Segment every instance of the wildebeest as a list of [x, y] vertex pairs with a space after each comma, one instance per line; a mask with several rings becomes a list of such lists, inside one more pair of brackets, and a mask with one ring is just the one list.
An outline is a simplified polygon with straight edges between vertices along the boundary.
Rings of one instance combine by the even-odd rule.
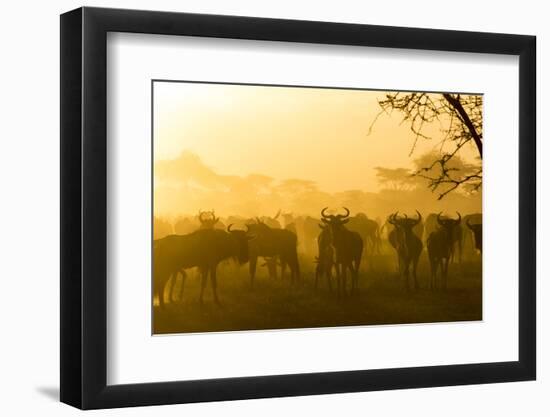
[[[453, 234], [453, 237], [451, 256], [450, 260], [460, 263], [462, 262], [463, 255], [464, 239], [464, 233], [460, 224], [456, 224], [456, 229]], [[425, 241], [426, 247], [429, 238], [432, 233], [436, 231], [441, 227], [438, 218], [439, 215], [435, 213], [430, 213], [427, 217], [425, 224]]]
[[[384, 236], [389, 242], [391, 233], [396, 227], [389, 222], [390, 215], [386, 220], [382, 226], [380, 227], [380, 231], [381, 241]], [[423, 237], [426, 233], [425, 230], [427, 230], [427, 222], [421, 221], [412, 228], [413, 233], [423, 242]]]
[[215, 216], [215, 210], [209, 211], [199, 211], [198, 219], [200, 223], [200, 229], [217, 229], [224, 230], [225, 226], [220, 222], [220, 218]]
[[461, 224], [463, 239], [462, 237], [463, 245], [463, 258], [476, 259], [478, 253], [480, 253], [476, 246], [475, 234], [472, 228], [467, 225], [475, 226], [476, 224], [482, 225], [482, 213], [470, 213], [472, 214], [463, 215]]
[[[248, 262], [248, 248], [250, 239], [255, 240], [252, 236], [241, 230], [232, 230], [229, 224], [227, 231], [210, 229], [199, 230], [185, 235], [170, 235], [158, 240], [154, 241], [153, 251], [154, 288], [153, 295], [158, 297], [160, 307], [164, 307], [164, 288], [172, 275], [174, 282], [177, 273], [187, 268], [198, 267], [202, 278], [200, 295], [199, 299], [202, 303], [204, 290], [207, 283], [208, 275], [210, 278], [215, 302], [219, 304], [217, 292], [217, 267], [220, 262], [233, 257], [241, 264]], [[182, 292], [185, 280], [185, 273], [183, 273]]]
[[428, 238], [427, 246], [431, 270], [430, 285], [430, 289], [437, 288], [437, 271], [440, 270], [441, 280], [441, 287], [446, 290], [447, 284], [448, 265], [452, 256], [456, 233], [459, 228], [461, 221], [461, 215], [457, 211], [458, 219], [442, 218], [440, 212], [437, 216], [437, 221], [440, 228], [432, 232]]
[[317, 290], [319, 278], [326, 277], [328, 287], [332, 292], [332, 272], [334, 265], [334, 249], [331, 242], [330, 233], [327, 225], [319, 224], [321, 231], [317, 239], [318, 247], [318, 256], [316, 257], [315, 280], [314, 286]]
[[281, 211], [282, 210], [278, 210], [278, 212], [273, 217], [267, 216], [262, 216], [258, 219], [257, 217], [257, 219], [268, 226], [273, 229], [280, 229], [282, 228], [280, 223], [278, 219], [280, 217]]
[[417, 267], [423, 246], [421, 239], [415, 234], [413, 230], [422, 220], [421, 214], [417, 210], [417, 219], [406, 217], [398, 218], [398, 211], [388, 217], [388, 222], [395, 227], [389, 234], [388, 238], [391, 245], [395, 248], [397, 254], [399, 275], [404, 277], [407, 291], [410, 289], [409, 278], [409, 272], [412, 272], [414, 285], [414, 289], [418, 289], [417, 272]]
[[321, 221], [326, 224], [332, 246], [334, 250], [334, 266], [336, 271], [338, 294], [345, 295], [347, 284], [347, 270], [350, 270], [351, 280], [351, 293], [358, 291], [358, 280], [359, 270], [363, 249], [363, 241], [359, 233], [348, 230], [345, 225], [349, 220], [350, 211], [344, 207], [346, 214], [342, 214], [332, 215], [326, 214], [327, 206], [321, 212]]
[[301, 216], [297, 218], [296, 217], [295, 222], [297, 231], [297, 235], [299, 238], [300, 251], [307, 255], [313, 255], [316, 251], [317, 237], [319, 233], [319, 222], [321, 221], [310, 216]]
[[298, 234], [297, 233], [296, 225], [294, 217], [292, 213], [283, 213], [282, 216], [284, 224], [284, 229], [288, 230], [294, 233], [294, 234]]
[[270, 278], [275, 279], [277, 278], [277, 266], [281, 266], [281, 264], [278, 258], [276, 257], [264, 257], [264, 262], [259, 266], [264, 267], [266, 267]]
[[249, 246], [249, 267], [251, 286], [253, 286], [255, 277], [257, 261], [258, 257], [269, 258], [278, 258], [281, 264], [281, 276], [283, 276], [287, 265], [291, 273], [291, 282], [295, 282], [299, 277], [300, 273], [297, 252], [297, 238], [295, 234], [288, 230], [270, 227], [260, 219], [257, 219], [256, 223], [248, 224], [247, 227], [250, 233], [254, 235], [255, 239], [251, 240]]
[[358, 213], [354, 216], [350, 217], [346, 227], [350, 230], [359, 233], [363, 241], [364, 249], [366, 256], [372, 255], [380, 252], [380, 239], [379, 226], [377, 222], [368, 218], [366, 214], [362, 213]]
[[467, 219], [466, 222], [467, 227], [470, 229], [473, 234], [476, 248], [481, 254], [482, 250], [482, 224], [480, 223], [472, 224], [470, 223], [470, 219]]

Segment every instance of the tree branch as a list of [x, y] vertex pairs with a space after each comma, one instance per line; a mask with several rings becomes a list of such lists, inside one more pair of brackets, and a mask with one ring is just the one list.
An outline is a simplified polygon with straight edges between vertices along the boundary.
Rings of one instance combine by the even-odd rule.
[[479, 154], [480, 158], [482, 158], [482, 138], [478, 133], [470, 118], [464, 108], [460, 102], [460, 100], [447, 93], [444, 93], [443, 96], [449, 103], [458, 113], [460, 117], [468, 129], [477, 147]]

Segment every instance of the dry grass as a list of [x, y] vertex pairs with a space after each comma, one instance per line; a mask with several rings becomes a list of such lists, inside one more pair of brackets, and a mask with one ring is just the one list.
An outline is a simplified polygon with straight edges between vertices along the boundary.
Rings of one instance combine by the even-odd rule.
[[[360, 291], [357, 295], [338, 298], [334, 292], [329, 292], [325, 281], [317, 291], [313, 287], [313, 273], [311, 263], [304, 260], [302, 264], [302, 284], [292, 287], [288, 279], [270, 279], [263, 270], [259, 270], [254, 288], [250, 287], [247, 266], [237, 269], [231, 265], [221, 266], [218, 275], [218, 290], [222, 305], [214, 305], [210, 285], [205, 292], [205, 299], [202, 305], [198, 302], [200, 282], [197, 272], [189, 271], [183, 299], [172, 302], [162, 310], [155, 306], [154, 313], [154, 333], [174, 333], [320, 327], [361, 325], [416, 323], [482, 320], [482, 296], [481, 263], [477, 260], [450, 265], [448, 291], [431, 291], [426, 289], [429, 272], [426, 259], [421, 260], [418, 273], [421, 289], [407, 292], [403, 282], [393, 270], [394, 260], [390, 255], [376, 257], [360, 275]], [[175, 294], [179, 293], [178, 282], [175, 287]]]

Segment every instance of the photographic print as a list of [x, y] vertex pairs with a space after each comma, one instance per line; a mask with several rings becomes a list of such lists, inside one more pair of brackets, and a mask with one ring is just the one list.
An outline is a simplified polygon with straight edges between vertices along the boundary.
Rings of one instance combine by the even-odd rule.
[[153, 334], [162, 334], [469, 321], [482, 320], [482, 93], [391, 91], [329, 87], [237, 84], [155, 79], [152, 83], [153, 216], [152, 221], [152, 294]]

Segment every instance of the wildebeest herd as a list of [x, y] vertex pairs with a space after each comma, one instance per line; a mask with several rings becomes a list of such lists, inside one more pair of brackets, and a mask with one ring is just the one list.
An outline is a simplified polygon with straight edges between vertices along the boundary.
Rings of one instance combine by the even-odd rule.
[[380, 252], [385, 240], [390, 244], [396, 255], [396, 265], [399, 276], [403, 278], [406, 290], [418, 289], [417, 266], [422, 252], [426, 249], [431, 269], [428, 288], [446, 290], [449, 262], [462, 260], [464, 245], [468, 243], [480, 253], [482, 249], [482, 227], [481, 214], [473, 214], [463, 217], [457, 212], [456, 218], [430, 213], [424, 221], [419, 211], [413, 218], [398, 212], [389, 214], [385, 223], [368, 218], [364, 213], [357, 213], [354, 217], [345, 206], [342, 213], [329, 213], [327, 207], [321, 210], [319, 219], [307, 216], [294, 216], [290, 213], [244, 219], [236, 216], [229, 216], [222, 221], [213, 211], [199, 212], [196, 224], [188, 218], [182, 218], [174, 225], [175, 233], [153, 240], [153, 296], [157, 298], [160, 308], [165, 305], [165, 288], [170, 281], [170, 299], [177, 277], [181, 276], [180, 294], [177, 299], [182, 299], [188, 269], [197, 268], [200, 273], [200, 292], [199, 299], [202, 303], [205, 288], [210, 278], [215, 303], [220, 304], [217, 287], [218, 265], [223, 261], [233, 259], [239, 266], [248, 263], [250, 287], [254, 288], [257, 266], [266, 266], [270, 278], [277, 278], [279, 269], [281, 277], [290, 276], [290, 286], [303, 284], [304, 278], [300, 272], [299, 247], [302, 252], [316, 254], [310, 262], [314, 262], [314, 288], [317, 289], [321, 280], [325, 280], [331, 293], [335, 285], [337, 297], [356, 294], [359, 290], [359, 271], [361, 266], [366, 267], [371, 256]]

